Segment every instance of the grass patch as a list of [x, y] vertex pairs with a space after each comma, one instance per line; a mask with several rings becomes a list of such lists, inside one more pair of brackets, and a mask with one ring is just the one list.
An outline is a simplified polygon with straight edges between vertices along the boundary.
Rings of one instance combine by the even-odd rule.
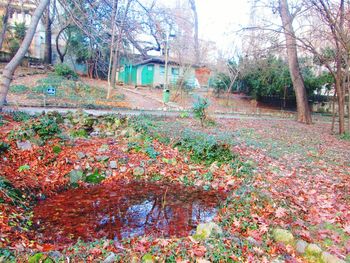
[[29, 88], [27, 86], [23, 85], [11, 85], [9, 91], [12, 93], [23, 93], [29, 90]]

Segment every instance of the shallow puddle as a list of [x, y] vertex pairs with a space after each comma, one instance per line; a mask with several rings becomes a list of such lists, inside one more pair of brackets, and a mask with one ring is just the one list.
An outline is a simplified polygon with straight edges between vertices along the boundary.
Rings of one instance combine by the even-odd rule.
[[151, 183], [134, 182], [129, 184], [115, 183], [95, 186], [88, 188], [73, 189], [62, 193], [39, 203], [34, 210], [34, 222], [38, 228], [37, 237], [46, 242], [55, 242], [62, 243], [75, 241], [79, 238], [86, 241], [104, 237], [115, 240], [142, 235], [150, 235], [158, 237], [180, 236], [187, 236], [194, 230], [197, 224], [210, 221], [216, 216], [218, 203], [222, 200], [223, 196], [213, 191], [205, 191], [178, 185], [162, 185]]

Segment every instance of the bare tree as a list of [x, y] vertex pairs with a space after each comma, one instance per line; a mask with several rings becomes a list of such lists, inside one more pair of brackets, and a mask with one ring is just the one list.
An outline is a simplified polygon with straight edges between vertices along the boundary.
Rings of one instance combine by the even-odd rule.
[[298, 60], [297, 51], [297, 46], [295, 34], [292, 23], [293, 21], [293, 17], [289, 10], [289, 8], [287, 0], [279, 0], [279, 13], [282, 21], [284, 33], [285, 34], [287, 49], [287, 53], [289, 68], [296, 96], [297, 106], [297, 121], [308, 124], [312, 123], [311, 115], [308, 103], [308, 100], [305, 87], [303, 78], [301, 74]]
[[200, 55], [199, 38], [199, 22], [197, 9], [195, 0], [189, 0], [190, 4], [194, 17], [194, 31], [195, 29], [194, 36], [195, 56], [195, 63], [198, 64], [199, 64], [200, 60]]
[[11, 60], [5, 67], [3, 71], [2, 78], [0, 86], [0, 111], [3, 108], [12, 78], [15, 71], [18, 66], [21, 62], [27, 52], [32, 40], [36, 30], [39, 21], [43, 13], [49, 2], [49, 0], [41, 0], [33, 14], [32, 19], [25, 36], [23, 41], [20, 47], [15, 55]]
[[5, 37], [8, 26], [8, 20], [10, 12], [11, 4], [12, 0], [8, 0], [7, 4], [6, 5], [4, 14], [2, 18], [2, 27], [0, 35], [0, 49], [1, 51], [2, 47]]

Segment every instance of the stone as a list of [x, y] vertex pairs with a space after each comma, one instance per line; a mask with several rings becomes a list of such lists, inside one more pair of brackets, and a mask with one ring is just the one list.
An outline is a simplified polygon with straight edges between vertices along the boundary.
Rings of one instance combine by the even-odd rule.
[[99, 153], [105, 152], [109, 150], [109, 149], [108, 145], [105, 144], [101, 146], [98, 150]]
[[212, 174], [213, 173], [219, 169], [218, 164], [218, 162], [216, 161], [214, 162], [210, 165], [209, 170]]
[[302, 240], [298, 240], [296, 243], [296, 251], [301, 254], [304, 254], [305, 252], [305, 250], [308, 245], [308, 243], [306, 241]]
[[77, 183], [77, 182], [82, 180], [84, 174], [83, 173], [81, 170], [72, 170], [68, 175], [70, 179], [70, 183]]
[[80, 159], [82, 159], [86, 157], [85, 153], [79, 151], [78, 153], [77, 151], [77, 157]]
[[198, 240], [203, 240], [208, 238], [213, 234], [222, 234], [222, 230], [220, 226], [213, 222], [208, 222], [210, 223], [203, 223], [198, 225], [196, 229], [196, 234], [195, 232], [194, 238]]
[[117, 259], [117, 257], [115, 253], [111, 252], [112, 253], [109, 253], [107, 257], [103, 260], [103, 263], [112, 263], [116, 261]]
[[347, 263], [343, 260], [342, 260], [335, 256], [327, 252], [323, 251], [321, 255], [321, 259], [323, 263]]
[[62, 253], [61, 253], [58, 251], [50, 251], [49, 253], [48, 251], [48, 256], [58, 261], [63, 257]]
[[278, 228], [273, 231], [273, 237], [276, 242], [278, 242], [282, 243], [286, 245], [289, 244], [293, 244], [294, 240], [294, 236], [293, 235], [290, 231], [283, 229]]
[[109, 168], [113, 169], [117, 169], [118, 167], [117, 161], [110, 161], [109, 166]]
[[145, 169], [141, 167], [135, 167], [133, 170], [133, 174], [135, 177], [139, 177], [144, 175], [145, 173]]
[[23, 151], [27, 150], [31, 150], [32, 148], [32, 146], [30, 141], [26, 141], [22, 142], [21, 141], [17, 141], [17, 148]]
[[100, 162], [105, 161], [107, 161], [109, 158], [109, 156], [103, 155], [99, 156], [97, 156], [95, 157], [96, 161]]
[[322, 252], [322, 250], [318, 245], [314, 244], [310, 244], [306, 247], [305, 252], [306, 255], [318, 257]]
[[247, 239], [248, 242], [253, 245], [259, 247], [261, 244], [261, 242], [259, 242], [252, 237], [249, 236]]

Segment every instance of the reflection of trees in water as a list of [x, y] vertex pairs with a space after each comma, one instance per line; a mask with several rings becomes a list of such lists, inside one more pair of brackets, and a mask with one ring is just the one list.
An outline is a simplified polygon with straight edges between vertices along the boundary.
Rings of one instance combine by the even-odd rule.
[[73, 233], [72, 239], [81, 238], [85, 240], [104, 237], [120, 240], [124, 238], [142, 235], [167, 236], [186, 236], [200, 222], [206, 222], [212, 220], [215, 215], [218, 198], [214, 192], [201, 191], [177, 186], [161, 186], [156, 184], [135, 183], [128, 185], [98, 186], [88, 189], [77, 189], [65, 192], [53, 199], [47, 200], [40, 205], [40, 209], [36, 209], [35, 214], [36, 219], [41, 221], [41, 227], [43, 235], [52, 237], [52, 233], [66, 237]]
[[178, 194], [168, 193], [163, 195], [152, 194], [136, 200], [130, 199], [121, 205], [112, 205], [108, 207], [108, 211], [105, 215], [103, 211], [99, 211], [103, 213], [102, 217], [96, 229], [97, 232], [101, 231], [105, 232], [107, 237], [111, 239], [116, 239], [120, 240], [127, 237], [137, 236], [145, 234], [159, 236], [180, 236], [188, 234], [198, 223], [210, 221], [214, 217], [216, 212], [215, 205], [211, 204], [208, 208], [204, 201], [197, 200], [197, 196], [186, 195], [181, 197], [182, 201], [178, 199]]

